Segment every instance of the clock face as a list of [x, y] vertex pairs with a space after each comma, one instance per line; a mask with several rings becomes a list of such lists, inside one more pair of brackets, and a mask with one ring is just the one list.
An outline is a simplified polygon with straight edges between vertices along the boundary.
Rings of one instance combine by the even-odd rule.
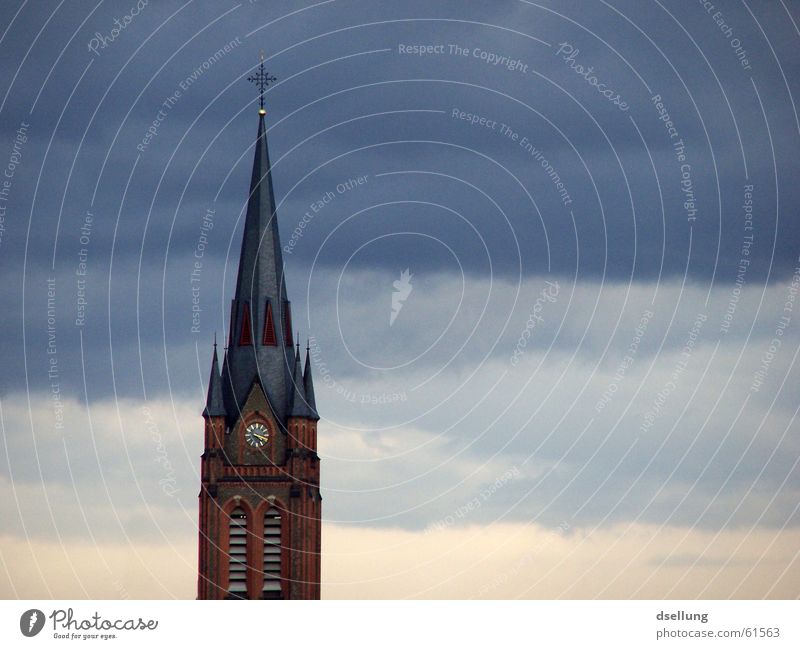
[[269, 431], [262, 423], [253, 423], [246, 428], [245, 435], [245, 439], [249, 445], [255, 448], [259, 448], [265, 446], [269, 440]]

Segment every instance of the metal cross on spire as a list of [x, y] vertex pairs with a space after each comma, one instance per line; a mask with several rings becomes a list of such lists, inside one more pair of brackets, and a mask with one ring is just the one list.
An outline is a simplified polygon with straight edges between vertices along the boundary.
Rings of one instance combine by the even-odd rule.
[[257, 85], [259, 89], [259, 102], [260, 100], [259, 114], [263, 116], [266, 112], [264, 108], [264, 92], [269, 84], [277, 81], [277, 78], [266, 73], [264, 69], [264, 53], [262, 49], [260, 53], [260, 63], [258, 72], [247, 77], [247, 80]]

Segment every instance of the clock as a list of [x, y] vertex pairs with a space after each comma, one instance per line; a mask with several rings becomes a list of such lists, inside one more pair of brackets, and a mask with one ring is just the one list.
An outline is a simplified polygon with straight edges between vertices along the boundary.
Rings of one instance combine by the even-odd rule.
[[255, 448], [260, 448], [267, 444], [269, 440], [269, 430], [261, 423], [254, 423], [247, 426], [245, 433], [245, 439], [249, 445]]

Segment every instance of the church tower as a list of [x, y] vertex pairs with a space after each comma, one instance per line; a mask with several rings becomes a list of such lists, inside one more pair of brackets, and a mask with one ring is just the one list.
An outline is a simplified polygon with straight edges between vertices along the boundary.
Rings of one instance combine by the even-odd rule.
[[321, 500], [319, 458], [317, 454], [317, 415], [308, 348], [302, 367], [299, 341], [293, 341], [290, 303], [287, 295], [266, 135], [263, 90], [270, 77], [264, 75], [263, 65], [253, 78], [261, 87], [261, 101], [253, 166], [236, 287], [231, 306], [228, 340], [220, 369], [215, 341], [204, 417], [205, 441], [201, 464], [201, 488], [199, 498], [199, 599], [320, 599]]

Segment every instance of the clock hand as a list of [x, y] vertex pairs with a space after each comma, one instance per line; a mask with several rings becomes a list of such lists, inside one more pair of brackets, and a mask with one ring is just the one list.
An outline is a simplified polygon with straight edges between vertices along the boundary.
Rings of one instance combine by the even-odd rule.
[[268, 441], [268, 437], [263, 436], [253, 432], [252, 434], [253, 436], [266, 442]]

